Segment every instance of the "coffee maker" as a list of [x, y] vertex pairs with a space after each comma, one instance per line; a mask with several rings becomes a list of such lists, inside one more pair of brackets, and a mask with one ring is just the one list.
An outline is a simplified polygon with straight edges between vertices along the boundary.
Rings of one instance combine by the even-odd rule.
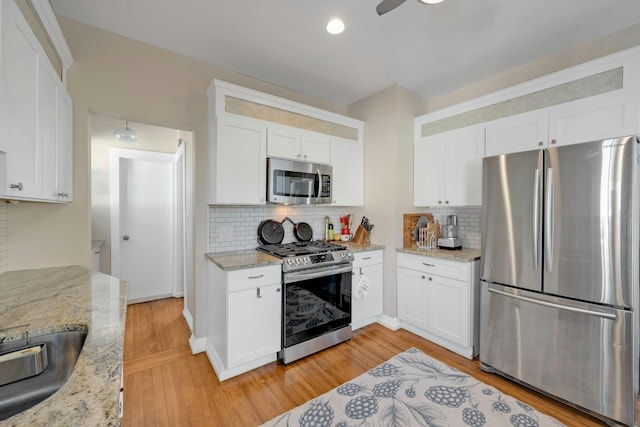
[[438, 240], [438, 247], [445, 249], [462, 249], [462, 240], [458, 236], [458, 232], [457, 215], [448, 215], [446, 224], [442, 225], [442, 236]]

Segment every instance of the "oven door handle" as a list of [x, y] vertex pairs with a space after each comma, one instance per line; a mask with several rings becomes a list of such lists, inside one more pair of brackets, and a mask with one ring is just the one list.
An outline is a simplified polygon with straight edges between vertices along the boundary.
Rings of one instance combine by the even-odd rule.
[[323, 277], [345, 273], [350, 273], [352, 270], [352, 266], [350, 263], [347, 265], [340, 265], [336, 266], [324, 267], [319, 271], [315, 270], [311, 271], [295, 272], [291, 272], [284, 274], [284, 284], [293, 283]]

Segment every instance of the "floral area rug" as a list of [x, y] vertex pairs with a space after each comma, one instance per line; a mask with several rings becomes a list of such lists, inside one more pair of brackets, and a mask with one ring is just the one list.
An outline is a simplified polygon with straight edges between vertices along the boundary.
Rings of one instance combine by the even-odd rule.
[[282, 427], [289, 426], [312, 427], [389, 426], [427, 426], [434, 427], [457, 426], [486, 427], [503, 426], [526, 427], [564, 426], [556, 420], [537, 411], [528, 405], [428, 356], [415, 348], [411, 348], [360, 376], [304, 404], [265, 423], [264, 427]]

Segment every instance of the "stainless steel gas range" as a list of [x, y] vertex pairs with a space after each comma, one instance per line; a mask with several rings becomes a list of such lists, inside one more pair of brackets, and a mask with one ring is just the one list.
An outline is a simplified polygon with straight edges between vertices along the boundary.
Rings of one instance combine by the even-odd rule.
[[349, 339], [352, 337], [351, 320], [352, 253], [343, 246], [319, 241], [311, 242], [296, 242], [285, 244], [263, 245], [256, 249], [283, 259], [282, 278], [284, 290], [283, 295], [282, 326], [283, 330], [282, 349], [278, 358], [286, 364]]

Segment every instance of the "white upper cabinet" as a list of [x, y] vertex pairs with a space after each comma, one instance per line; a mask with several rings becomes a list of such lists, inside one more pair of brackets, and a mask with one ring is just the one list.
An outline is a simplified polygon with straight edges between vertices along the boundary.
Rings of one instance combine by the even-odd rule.
[[214, 129], [216, 137], [211, 140], [210, 153], [210, 163], [211, 167], [209, 204], [220, 204], [257, 205], [266, 203], [266, 143], [267, 129], [265, 124], [258, 120], [237, 116], [226, 115], [217, 118], [217, 125]]
[[640, 116], [638, 109], [638, 94], [630, 91], [619, 90], [558, 105], [549, 109], [549, 145], [567, 145], [614, 137], [638, 134], [638, 120]]
[[420, 139], [414, 144], [414, 206], [467, 206], [480, 205], [482, 200], [482, 159], [484, 152], [484, 126], [478, 125], [463, 128]]
[[331, 144], [329, 136], [292, 127], [284, 126], [273, 126], [269, 125], [267, 132], [267, 156], [283, 158], [294, 160], [317, 163], [330, 163], [331, 159]]
[[[2, 189], [1, 194], [5, 195], [30, 198], [40, 198], [42, 194], [42, 129], [38, 129], [42, 122], [38, 114], [39, 96], [39, 88], [42, 84], [40, 72], [44, 64], [39, 43], [13, 1], [2, 2], [1, 28], [2, 32], [1, 46], [0, 97], [3, 121], [1, 146], [7, 154], [6, 188]], [[49, 95], [40, 90], [40, 94], [44, 99]]]
[[[365, 122], [217, 80], [213, 80], [207, 89], [209, 112], [209, 204], [232, 205], [261, 205], [266, 203], [267, 185], [266, 158], [271, 157], [312, 163], [329, 164], [335, 166], [332, 185], [335, 203], [346, 206], [363, 205], [363, 179], [362, 134]], [[319, 129], [318, 125], [327, 126], [327, 134], [306, 129]], [[354, 140], [335, 138], [339, 142], [333, 143], [334, 134], [344, 135]], [[288, 126], [280, 123], [294, 123], [300, 127]], [[338, 154], [331, 152], [334, 146]]]
[[501, 154], [533, 150], [546, 146], [548, 138], [548, 123], [549, 125], [548, 113], [546, 109], [542, 109], [503, 118], [486, 123], [486, 145], [485, 156], [488, 157]]
[[486, 124], [486, 157], [547, 147], [568, 145], [601, 139], [637, 133], [638, 113], [638, 106], [635, 95], [618, 90], [569, 102], [492, 121]]
[[62, 82], [21, 12], [13, 1], [1, 2], [0, 85], [0, 118], [2, 126], [0, 133], [0, 150], [4, 153], [1, 157], [6, 166], [6, 175], [1, 177], [0, 198], [54, 202], [71, 202], [72, 137], [71, 126], [71, 101]]
[[333, 174], [332, 191], [333, 204], [337, 206], [360, 206], [364, 205], [364, 149], [363, 144], [334, 137], [331, 141], [331, 146]]

